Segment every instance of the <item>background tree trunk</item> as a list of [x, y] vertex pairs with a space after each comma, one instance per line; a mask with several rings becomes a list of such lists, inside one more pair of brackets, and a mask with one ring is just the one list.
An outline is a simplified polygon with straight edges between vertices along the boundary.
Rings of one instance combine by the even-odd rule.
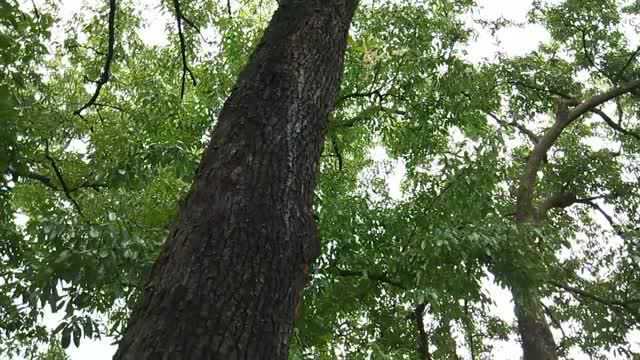
[[334, 105], [341, 77], [347, 33], [358, 0], [281, 0], [261, 42], [253, 54], [221, 112], [189, 195], [181, 207], [178, 218], [152, 270], [141, 301], [134, 311], [114, 359], [287, 359], [288, 343], [308, 264], [318, 255], [319, 245], [312, 213], [312, 198], [328, 115]]
[[514, 301], [515, 313], [518, 323], [518, 329], [521, 337], [523, 352], [523, 360], [557, 360], [558, 358], [556, 349], [557, 347], [550, 329], [545, 317], [539, 297], [530, 290], [525, 295], [523, 291], [516, 286], [512, 286], [512, 292]]

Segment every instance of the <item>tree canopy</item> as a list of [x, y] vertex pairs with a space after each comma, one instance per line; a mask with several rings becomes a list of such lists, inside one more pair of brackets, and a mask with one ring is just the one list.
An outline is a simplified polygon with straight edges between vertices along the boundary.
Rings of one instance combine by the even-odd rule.
[[[563, 360], [585, 354], [595, 359], [640, 358], [640, 142], [640, 47], [637, 36], [640, 8], [636, 1], [591, 0], [533, 1], [526, 22], [549, 33], [547, 40], [523, 55], [498, 54], [477, 62], [467, 55], [479, 28], [494, 32], [527, 24], [473, 17], [479, 5], [471, 0], [361, 1], [350, 31], [343, 78], [335, 110], [330, 116], [314, 203], [323, 251], [314, 265], [289, 350], [291, 359], [487, 359], [498, 342], [521, 340], [526, 354], [531, 331], [547, 331], [551, 341], [541, 345]], [[218, 114], [278, 3], [274, 1], [171, 0], [153, 3], [168, 22], [165, 45], [145, 41], [146, 10], [132, 0], [89, 2], [73, 17], [62, 19], [59, 2], [0, 0], [0, 331], [0, 354], [34, 356], [48, 348], [48, 359], [65, 358], [59, 347], [79, 346], [85, 338], [121, 337], [130, 313], [192, 180]], [[495, 312], [497, 290], [513, 295], [516, 321]], [[402, 168], [400, 192], [392, 189], [390, 175]], [[52, 329], [44, 321], [52, 312], [63, 317]]]

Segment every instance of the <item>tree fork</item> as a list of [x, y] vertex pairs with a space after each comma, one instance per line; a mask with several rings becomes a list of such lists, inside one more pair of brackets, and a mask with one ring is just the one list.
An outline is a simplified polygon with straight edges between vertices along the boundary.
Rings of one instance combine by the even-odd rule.
[[286, 359], [295, 311], [304, 283], [304, 268], [319, 254], [319, 243], [312, 213], [313, 191], [329, 113], [334, 107], [342, 72], [347, 33], [358, 0], [282, 0], [264, 35], [222, 109], [189, 195], [181, 206], [178, 218], [151, 271], [141, 300], [134, 310], [114, 360], [173, 359]]

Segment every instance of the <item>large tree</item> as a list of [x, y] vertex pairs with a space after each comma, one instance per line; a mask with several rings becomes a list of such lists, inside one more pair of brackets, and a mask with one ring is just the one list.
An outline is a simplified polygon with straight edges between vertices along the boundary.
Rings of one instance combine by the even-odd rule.
[[[496, 357], [495, 341], [522, 341], [527, 357], [566, 358], [580, 352], [606, 359], [616, 352], [629, 359], [637, 352], [629, 335], [638, 327], [638, 203], [637, 90], [622, 94], [569, 122], [561, 129], [556, 106], [585, 102], [638, 79], [637, 51], [623, 31], [638, 8], [613, 1], [536, 2], [530, 19], [550, 31], [549, 41], [522, 57], [499, 56], [480, 65], [464, 56], [471, 34], [467, 14], [478, 7], [469, 0], [362, 2], [347, 38], [345, 69], [336, 108], [327, 121], [327, 141], [320, 154], [318, 185], [313, 195], [314, 213], [320, 225], [321, 257], [315, 263], [291, 340], [291, 358], [424, 358], [442, 359]], [[142, 305], [134, 315], [145, 319], [143, 276], [183, 276], [185, 285], [205, 274], [204, 263], [172, 273], [154, 262], [167, 236], [175, 238], [165, 246], [163, 261], [171, 262], [196, 242], [179, 243], [187, 234], [178, 230], [195, 217], [177, 219], [176, 201], [185, 198], [214, 127], [231, 133], [223, 139], [234, 144], [249, 131], [240, 113], [222, 107], [278, 5], [275, 1], [249, 0], [228, 3], [215, 0], [163, 1], [161, 18], [136, 11], [139, 1], [93, 1], [67, 22], [53, 21], [48, 1], [0, 1], [2, 29], [11, 36], [0, 35], [0, 94], [1, 128], [0, 231], [0, 353], [45, 341], [82, 344], [82, 337], [108, 335], [120, 341], [134, 305]], [[165, 291], [177, 317], [192, 309], [193, 295], [186, 286], [147, 287], [158, 300]], [[142, 26], [149, 16], [172, 27], [165, 42], [147, 38]], [[239, 150], [228, 167], [230, 174], [247, 174], [245, 152]], [[497, 311], [491, 302], [512, 292], [517, 311], [512, 315], [508, 304]], [[205, 187], [197, 185], [179, 208], [204, 200]], [[505, 20], [478, 19], [499, 32]], [[219, 113], [237, 120], [238, 127], [215, 121]], [[274, 127], [266, 138], [276, 141], [287, 132]], [[223, 184], [232, 192], [248, 184], [232, 180]], [[236, 291], [230, 305], [240, 304], [248, 294]], [[305, 271], [303, 258], [286, 276]], [[186, 333], [206, 327], [195, 320], [193, 328], [174, 330]], [[281, 208], [274, 205], [268, 215], [269, 225]], [[220, 175], [199, 171], [197, 181]], [[254, 202], [259, 209], [272, 200], [265, 197]], [[553, 142], [541, 158], [542, 143]], [[399, 190], [389, 175], [404, 182]], [[263, 171], [283, 176], [273, 166]], [[207, 167], [221, 158], [208, 156]], [[238, 313], [251, 321], [254, 313]], [[384, 147], [388, 159], [379, 160]], [[208, 232], [208, 222], [197, 231]], [[183, 298], [170, 292], [184, 290]], [[230, 262], [241, 258], [229, 253]]]
[[328, 115], [333, 108], [340, 83], [348, 30], [357, 4], [357, 0], [311, 1], [281, 1], [258, 47], [239, 77], [219, 116], [193, 185], [179, 212], [177, 221], [152, 270], [140, 304], [134, 311], [114, 359], [147, 359], [170, 358], [207, 359], [286, 359], [295, 315], [310, 264], [320, 253], [312, 209], [313, 194]]

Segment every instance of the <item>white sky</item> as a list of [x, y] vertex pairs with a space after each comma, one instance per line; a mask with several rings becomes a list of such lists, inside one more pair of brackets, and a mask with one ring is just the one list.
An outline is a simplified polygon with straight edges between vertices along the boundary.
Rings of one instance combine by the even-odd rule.
[[[549, 39], [548, 34], [543, 27], [527, 25], [521, 28], [513, 27], [500, 30], [496, 35], [498, 42], [486, 31], [476, 27], [480, 35], [468, 49], [468, 58], [472, 61], [478, 62], [484, 59], [492, 60], [498, 50], [508, 55], [522, 55], [536, 48], [540, 42]], [[472, 17], [488, 20], [493, 20], [503, 17], [518, 23], [526, 23], [526, 16], [531, 4], [532, 0], [511, 0], [507, 1], [485, 0], [479, 0], [480, 7]], [[142, 37], [148, 44], [161, 45], [166, 44], [165, 28], [167, 21], [172, 20], [160, 16], [158, 9], [159, 0], [143, 0], [138, 2], [144, 6], [143, 14], [147, 17], [148, 25], [142, 33]], [[117, 347], [110, 345], [111, 339], [94, 340], [82, 339], [81, 345], [78, 349], [71, 345], [67, 352], [73, 360], [110, 360]], [[486, 290], [491, 294], [496, 303], [493, 313], [508, 321], [514, 321], [510, 292], [486, 281]], [[521, 354], [520, 345], [515, 341], [497, 343], [492, 354], [493, 358], [499, 360], [510, 360], [519, 358]], [[387, 180], [392, 196], [399, 197], [401, 193], [400, 188], [400, 182], [405, 172], [401, 164], [394, 169]], [[68, 19], [80, 10], [86, 0], [61, 0], [61, 8], [63, 18]], [[386, 157], [383, 150], [375, 149], [371, 155], [376, 159], [382, 159]], [[51, 327], [55, 327], [60, 319], [56, 316], [48, 316], [47, 321]], [[53, 36], [64, 36], [59, 32]], [[577, 355], [576, 359], [586, 358]]]

